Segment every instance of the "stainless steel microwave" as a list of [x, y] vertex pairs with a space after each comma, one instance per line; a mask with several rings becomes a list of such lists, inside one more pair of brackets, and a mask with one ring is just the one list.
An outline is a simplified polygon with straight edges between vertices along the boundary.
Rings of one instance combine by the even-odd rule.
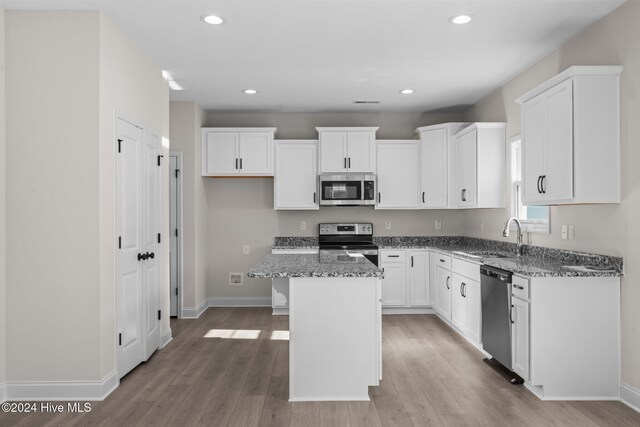
[[371, 205], [375, 205], [376, 183], [376, 177], [372, 174], [350, 173], [344, 174], [321, 174], [319, 181], [320, 206], [348, 206]]

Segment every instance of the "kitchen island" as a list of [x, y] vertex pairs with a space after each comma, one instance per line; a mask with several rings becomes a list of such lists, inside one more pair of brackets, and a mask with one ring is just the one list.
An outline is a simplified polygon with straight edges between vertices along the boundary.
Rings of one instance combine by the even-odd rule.
[[381, 285], [382, 271], [364, 257], [344, 256], [320, 256], [316, 254], [272, 254], [267, 256], [248, 272], [249, 277], [288, 278], [290, 291], [289, 300], [289, 401], [369, 401], [368, 386], [378, 386], [381, 377]]

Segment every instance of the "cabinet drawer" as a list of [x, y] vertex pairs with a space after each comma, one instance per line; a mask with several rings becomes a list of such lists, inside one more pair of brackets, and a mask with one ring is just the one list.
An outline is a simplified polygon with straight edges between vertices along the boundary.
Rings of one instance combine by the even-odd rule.
[[529, 280], [518, 276], [513, 275], [512, 278], [512, 295], [523, 300], [528, 301], [529, 299]]
[[448, 270], [451, 270], [452, 259], [451, 256], [444, 255], [439, 253], [434, 253], [435, 257], [435, 265], [439, 266]]
[[452, 271], [457, 274], [469, 278], [478, 282], [480, 281], [480, 265], [476, 263], [455, 258], [453, 258], [452, 263]]
[[384, 250], [380, 252], [381, 258], [381, 264], [396, 263], [405, 263], [405, 251], [401, 250]]

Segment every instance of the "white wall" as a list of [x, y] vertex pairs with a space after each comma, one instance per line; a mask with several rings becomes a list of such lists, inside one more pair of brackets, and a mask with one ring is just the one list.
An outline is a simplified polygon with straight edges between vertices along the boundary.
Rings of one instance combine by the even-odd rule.
[[115, 338], [116, 334], [115, 311], [115, 206], [114, 202], [115, 186], [115, 111], [162, 138], [162, 151], [165, 161], [161, 163], [161, 204], [164, 214], [162, 218], [162, 241], [160, 250], [163, 267], [160, 279], [161, 297], [159, 303], [163, 314], [160, 329], [161, 335], [169, 330], [169, 219], [168, 215], [169, 197], [169, 91], [167, 83], [162, 76], [162, 69], [143, 51], [139, 48], [104, 14], [100, 14], [99, 28], [100, 34], [100, 87], [99, 170], [99, 218], [100, 236], [99, 251], [100, 273], [100, 320], [101, 372], [102, 378], [115, 368]]
[[[208, 264], [207, 276], [209, 297], [221, 302], [226, 298], [270, 298], [270, 280], [244, 278], [244, 286], [231, 288], [227, 285], [229, 272], [244, 273], [270, 251], [275, 236], [317, 236], [319, 222], [359, 221], [374, 223], [375, 235], [432, 235], [458, 234], [464, 227], [464, 213], [460, 211], [375, 211], [371, 208], [323, 208], [318, 211], [273, 211], [273, 179], [266, 178], [236, 179], [204, 178], [208, 217]], [[417, 127], [431, 124], [460, 120], [460, 115], [454, 114], [392, 113], [231, 113], [209, 112], [206, 119], [206, 126], [273, 126], [278, 128], [277, 139], [317, 139], [316, 126], [380, 126], [377, 136], [381, 139], [409, 139], [417, 137], [414, 132]], [[442, 230], [434, 231], [434, 219], [442, 220]], [[250, 245], [250, 255], [242, 255], [242, 245]], [[392, 221], [392, 230], [385, 230], [385, 221]], [[300, 227], [300, 221], [305, 221], [307, 229], [302, 231]], [[197, 145], [199, 151], [200, 143], [198, 138]]]
[[[552, 207], [550, 212], [551, 234], [544, 235], [532, 234], [532, 243], [538, 245], [595, 252], [625, 257], [625, 276], [622, 281], [622, 381], [640, 390], [640, 311], [637, 307], [640, 300], [640, 265], [635, 261], [640, 259], [640, 224], [637, 219], [640, 211], [640, 170], [637, 165], [640, 154], [638, 140], [640, 136], [640, 105], [638, 94], [640, 86], [640, 27], [636, 24], [640, 19], [640, 2], [628, 2], [594, 24], [500, 89], [487, 96], [466, 114], [466, 120], [483, 121], [507, 121], [507, 137], [520, 133], [520, 109], [514, 100], [519, 96], [572, 65], [625, 65], [621, 80], [622, 203], [613, 205], [573, 206]], [[506, 210], [468, 211], [465, 234], [484, 238], [500, 239], [500, 231], [508, 215]], [[561, 239], [561, 224], [575, 225], [575, 240], [566, 241]], [[485, 223], [485, 232], [480, 232], [480, 221]]]
[[0, 402], [2, 399], [2, 386], [6, 379], [6, 150], [5, 127], [5, 22], [4, 9], [0, 8]]
[[7, 246], [13, 249], [7, 253], [7, 381], [95, 380], [100, 378], [99, 349], [100, 313], [99, 274], [99, 192], [98, 171], [99, 69], [99, 14], [94, 12], [29, 12], [6, 10], [6, 30]]
[[183, 275], [182, 290], [183, 308], [187, 310], [187, 314], [192, 313], [207, 302], [207, 282], [206, 278], [207, 248], [207, 216], [206, 201], [204, 191], [204, 181], [201, 175], [201, 167], [200, 130], [204, 116], [202, 110], [193, 102], [170, 102], [170, 128], [171, 150], [183, 152], [182, 179], [183, 221], [181, 233], [183, 248]]
[[[114, 200], [115, 108], [140, 124], [168, 138], [168, 89], [157, 66], [102, 14], [94, 11], [6, 11], [7, 194], [7, 246], [13, 248], [7, 255], [7, 380], [13, 382], [42, 381], [100, 381], [115, 370], [115, 327]], [[167, 291], [161, 307], [168, 313], [168, 262], [160, 285]], [[164, 205], [168, 206], [168, 168], [164, 162]], [[167, 244], [162, 247], [163, 257], [168, 258]], [[168, 234], [168, 218], [164, 218], [164, 232]], [[161, 329], [167, 330], [169, 324], [167, 315]], [[162, 148], [168, 158], [168, 139]]]

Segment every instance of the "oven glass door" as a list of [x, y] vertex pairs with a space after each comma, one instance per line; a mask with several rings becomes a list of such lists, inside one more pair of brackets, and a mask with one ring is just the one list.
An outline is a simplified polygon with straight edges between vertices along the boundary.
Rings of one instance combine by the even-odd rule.
[[321, 181], [321, 193], [323, 201], [358, 201], [362, 200], [362, 181]]

